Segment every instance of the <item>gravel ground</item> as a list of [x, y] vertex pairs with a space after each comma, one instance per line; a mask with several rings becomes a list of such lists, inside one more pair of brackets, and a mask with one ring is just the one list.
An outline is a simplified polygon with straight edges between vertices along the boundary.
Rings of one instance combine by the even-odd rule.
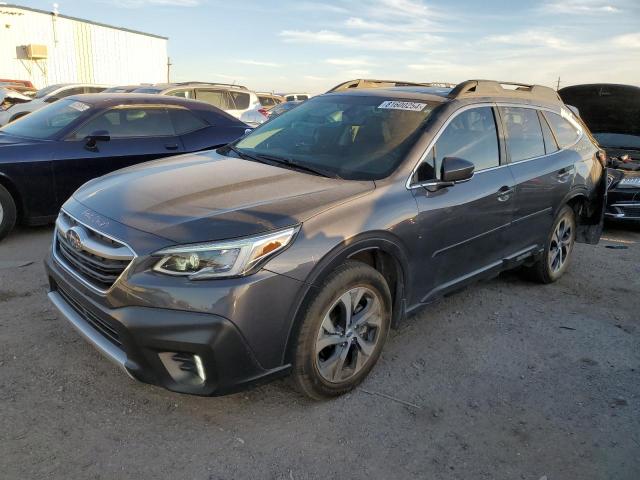
[[315, 404], [297, 395], [284, 380], [229, 397], [205, 398], [184, 396], [132, 381], [104, 359], [65, 322], [57, 318], [45, 295], [47, 289], [42, 263], [49, 244], [51, 228], [20, 229], [0, 245], [0, 479], [238, 479], [392, 478], [397, 479], [640, 479], [640, 229], [608, 228], [599, 246], [577, 245], [570, 270], [557, 284], [545, 286], [528, 283], [511, 272], [447, 298], [413, 316], [392, 333], [379, 364], [358, 391], [333, 401]]

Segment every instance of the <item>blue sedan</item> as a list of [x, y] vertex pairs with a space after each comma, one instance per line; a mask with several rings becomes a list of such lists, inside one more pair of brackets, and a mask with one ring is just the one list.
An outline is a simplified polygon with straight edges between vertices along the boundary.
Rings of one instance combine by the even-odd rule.
[[213, 148], [229, 143], [244, 134], [248, 126], [217, 108], [205, 103], [176, 97], [142, 94], [92, 94], [74, 96], [63, 99], [18, 120], [0, 129], [0, 239], [4, 238], [18, 221], [30, 225], [45, 224], [54, 220], [61, 205], [76, 189], [89, 180], [121, 168], [163, 157]]

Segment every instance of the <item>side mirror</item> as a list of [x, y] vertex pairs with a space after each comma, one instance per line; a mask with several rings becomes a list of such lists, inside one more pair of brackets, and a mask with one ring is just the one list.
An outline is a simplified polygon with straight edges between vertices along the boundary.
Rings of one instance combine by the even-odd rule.
[[454, 183], [467, 181], [471, 179], [474, 173], [475, 165], [471, 162], [467, 160], [455, 157], [445, 157], [442, 162], [441, 169], [441, 182]]
[[95, 131], [95, 132], [85, 137], [85, 148], [93, 151], [97, 150], [97, 142], [102, 141], [110, 141], [111, 138], [108, 131], [104, 130]]

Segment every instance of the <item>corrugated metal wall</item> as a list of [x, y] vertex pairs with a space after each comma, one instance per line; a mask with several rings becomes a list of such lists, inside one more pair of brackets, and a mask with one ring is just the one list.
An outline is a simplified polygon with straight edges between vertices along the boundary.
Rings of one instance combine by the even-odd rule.
[[[9, 78], [30, 80], [39, 88], [52, 84], [71, 82], [85, 82], [115, 85], [166, 82], [167, 46], [166, 39], [93, 24], [14, 7], [0, 5], [0, 78]], [[35, 61], [18, 58], [16, 47], [30, 44], [42, 44], [48, 47], [48, 59]]]

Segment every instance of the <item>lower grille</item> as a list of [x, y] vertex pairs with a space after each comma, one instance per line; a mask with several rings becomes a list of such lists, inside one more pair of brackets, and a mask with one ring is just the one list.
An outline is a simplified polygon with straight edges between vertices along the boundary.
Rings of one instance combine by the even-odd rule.
[[616, 216], [623, 218], [633, 218], [640, 219], [640, 202], [635, 202], [633, 203], [616, 203], [611, 206], [617, 214]]
[[101, 233], [78, 223], [75, 219], [62, 211], [56, 223], [56, 230], [54, 238], [54, 257], [66, 268], [78, 276], [91, 286], [103, 293], [110, 288], [121, 275], [131, 262], [134, 256], [130, 249], [123, 244], [105, 236]]
[[83, 319], [108, 340], [116, 346], [121, 347], [122, 345], [118, 332], [104, 321], [83, 306], [78, 302], [68, 293], [63, 289], [58, 286], [58, 292], [72, 309], [78, 313]]

